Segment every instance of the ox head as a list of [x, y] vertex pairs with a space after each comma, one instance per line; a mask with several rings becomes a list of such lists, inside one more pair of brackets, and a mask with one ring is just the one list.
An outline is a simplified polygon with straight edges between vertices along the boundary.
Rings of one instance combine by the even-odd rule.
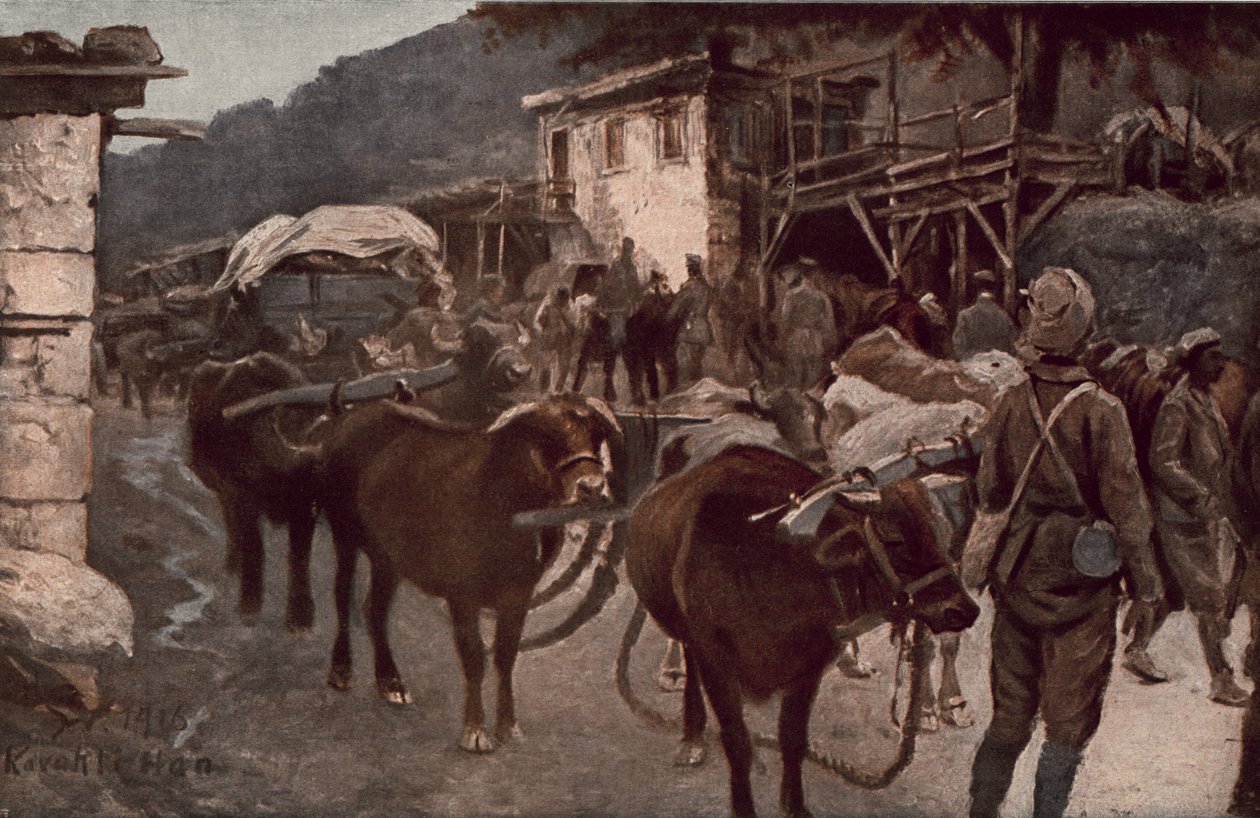
[[615, 455], [622, 447], [622, 429], [609, 407], [598, 399], [573, 395], [567, 395], [519, 405], [502, 414], [488, 429], [488, 434], [502, 436], [505, 442], [525, 446], [535, 471], [547, 486], [548, 502], [569, 505], [594, 505], [611, 503], [613, 499], [613, 463]]
[[827, 455], [822, 439], [822, 428], [827, 412], [821, 401], [800, 389], [790, 388], [771, 388], [763, 386], [760, 382], [755, 382], [749, 387], [750, 403], [755, 413], [774, 424], [778, 432], [793, 454], [809, 465], [827, 470]]
[[[814, 558], [836, 588], [835, 598], [844, 600], [843, 586], [856, 589], [855, 598], [867, 600], [865, 614], [878, 614], [900, 628], [916, 618], [935, 632], [964, 630], [977, 618], [980, 609], [965, 591], [955, 569], [941, 547], [931, 524], [933, 510], [927, 492], [918, 481], [904, 480], [875, 491], [838, 496], [838, 503], [821, 526], [818, 538], [812, 546]], [[842, 611], [846, 620], [854, 612]]]
[[461, 370], [473, 373], [486, 390], [495, 393], [509, 392], [524, 384], [533, 370], [527, 356], [527, 348], [531, 339], [528, 331], [519, 321], [509, 324], [502, 324], [479, 320], [464, 330], [462, 337], [463, 348], [457, 357]]

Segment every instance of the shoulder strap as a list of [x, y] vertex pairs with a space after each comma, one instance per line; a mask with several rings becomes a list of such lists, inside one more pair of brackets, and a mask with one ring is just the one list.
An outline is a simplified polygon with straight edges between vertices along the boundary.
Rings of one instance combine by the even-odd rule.
[[1030, 402], [1034, 418], [1041, 433], [1019, 478], [1012, 494], [1008, 509], [1013, 509], [1019, 501], [1029, 478], [1043, 448], [1048, 442], [1053, 448], [1053, 442], [1050, 437], [1050, 430], [1066, 408], [1078, 397], [1096, 388], [1096, 384], [1090, 380], [1079, 385], [1066, 395], [1053, 409], [1049, 417], [1043, 421], [1031, 383], [1029, 389]]
[[[1039, 427], [1041, 434], [1017, 483], [1006, 511], [1007, 518], [1018, 504], [1027, 482], [1044, 446], [1049, 442], [1053, 445], [1050, 439], [1050, 430], [1066, 408], [1078, 397], [1097, 388], [1091, 380], [1079, 385], [1070, 392], [1055, 406], [1050, 415], [1043, 423], [1031, 382], [1029, 386], [1033, 415]], [[1003, 585], [1008, 581], [1015, 566], [1023, 553], [1024, 548], [1014, 549], [1004, 549], [997, 559], [996, 574], [998, 582]]]
[[1043, 419], [1040, 408], [1036, 400], [1034, 389], [1029, 391], [1030, 409], [1045, 445], [1049, 450], [1056, 463], [1072, 488], [1078, 502], [1085, 507], [1086, 502], [1074, 472], [1050, 432], [1050, 427], [1066, 405], [1078, 395], [1094, 389], [1097, 385], [1088, 381], [1079, 385], [1062, 400], [1053, 410], [1049, 419]]

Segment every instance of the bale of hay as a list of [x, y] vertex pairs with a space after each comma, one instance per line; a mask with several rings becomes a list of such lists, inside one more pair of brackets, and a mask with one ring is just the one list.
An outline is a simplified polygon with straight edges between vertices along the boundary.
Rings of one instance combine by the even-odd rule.
[[992, 406], [1000, 392], [996, 384], [987, 378], [976, 378], [959, 362], [936, 359], [910, 344], [891, 327], [883, 327], [854, 341], [837, 364], [839, 372], [860, 377], [886, 391], [903, 396], [919, 403], [973, 401], [984, 406]]
[[828, 448], [829, 462], [836, 471], [841, 473], [862, 467], [868, 467], [881, 459], [915, 447], [939, 443], [959, 434], [971, 436], [988, 420], [989, 413], [983, 406], [970, 400], [951, 403], [907, 403], [885, 409], [859, 422]]

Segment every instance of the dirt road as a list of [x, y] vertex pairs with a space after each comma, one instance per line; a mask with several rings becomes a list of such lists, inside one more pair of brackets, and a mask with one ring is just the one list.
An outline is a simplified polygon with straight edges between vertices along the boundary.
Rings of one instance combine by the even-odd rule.
[[[234, 580], [225, 571], [218, 508], [183, 464], [182, 418], [173, 409], [147, 423], [134, 414], [103, 406], [98, 415], [89, 561], [126, 590], [136, 611], [135, 656], [110, 659], [101, 675], [103, 692], [116, 709], [91, 724], [65, 724], [56, 716], [0, 706], [0, 739], [6, 756], [0, 776], [0, 816], [339, 816], [468, 815], [721, 816], [727, 814], [727, 772], [718, 747], [703, 768], [682, 771], [671, 765], [677, 737], [645, 727], [619, 700], [613, 682], [613, 664], [635, 599], [625, 583], [598, 618], [560, 645], [521, 656], [516, 675], [519, 717], [527, 739], [480, 758], [458, 749], [462, 686], [443, 604], [408, 588], [396, 598], [392, 623], [396, 658], [415, 695], [415, 704], [396, 708], [376, 699], [371, 681], [370, 650], [360, 624], [355, 631], [356, 685], [349, 693], [334, 693], [323, 685], [333, 630], [330, 546], [326, 529], [318, 530], [313, 563], [317, 610], [313, 633], [293, 637], [283, 628], [284, 555], [279, 536], [271, 536], [264, 613], [251, 628], [237, 621]], [[1240, 712], [1208, 703], [1206, 678], [1192, 624], [1178, 615], [1154, 644], [1157, 657], [1175, 674], [1171, 683], [1149, 688], [1117, 671], [1109, 690], [1102, 729], [1091, 747], [1068, 814], [1075, 816], [1223, 815], [1236, 769]], [[863, 792], [814, 767], [806, 771], [807, 801], [818, 816], [940, 816], [965, 814], [968, 767], [981, 727], [924, 735], [911, 768], [883, 792]], [[863, 638], [863, 655], [884, 671], [873, 680], [851, 681], [829, 673], [810, 724], [818, 746], [874, 767], [890, 759], [896, 736], [887, 716], [894, 654], [884, 630]], [[981, 726], [988, 720], [985, 616], [964, 638], [959, 670]], [[632, 678], [638, 693], [663, 711], [678, 712], [679, 696], [657, 692], [651, 682], [664, 642], [650, 627], [635, 652]], [[763, 750], [764, 772], [753, 774], [758, 806], [763, 815], [777, 815], [778, 760]], [[1022, 760], [1006, 814], [1028, 814], [1035, 746]], [[529, 631], [560, 615], [576, 591], [531, 617]], [[763, 732], [773, 730], [774, 708], [750, 707], [750, 722]], [[1237, 658], [1245, 629], [1240, 618], [1229, 651]]]

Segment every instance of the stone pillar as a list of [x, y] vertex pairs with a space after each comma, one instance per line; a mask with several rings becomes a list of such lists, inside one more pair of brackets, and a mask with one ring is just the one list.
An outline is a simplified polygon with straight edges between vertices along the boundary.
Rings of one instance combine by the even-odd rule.
[[91, 408], [89, 402], [93, 296], [95, 285], [95, 212], [99, 192], [102, 115], [37, 114], [0, 119], [0, 541], [7, 545], [55, 552], [81, 563], [87, 547], [86, 499], [91, 486]]

